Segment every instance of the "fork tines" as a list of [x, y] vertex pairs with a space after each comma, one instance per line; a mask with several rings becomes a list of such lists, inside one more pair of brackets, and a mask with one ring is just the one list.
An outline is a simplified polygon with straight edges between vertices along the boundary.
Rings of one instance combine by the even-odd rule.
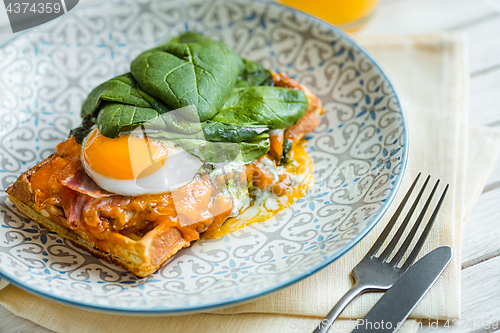
[[[438, 178], [426, 202], [412, 228], [401, 246], [395, 255], [388, 263], [394, 266], [398, 265], [409, 247], [423, 220], [426, 212], [438, 187], [440, 181]], [[429, 174], [412, 205], [391, 241], [378, 258], [378, 260], [385, 261], [389, 258], [402, 236], [421, 198], [430, 179]], [[373, 257], [378, 252], [402, 213], [403, 209], [416, 185], [420, 177], [421, 173], [419, 173], [398, 208], [377, 240], [368, 253], [368, 255]], [[413, 262], [416, 258], [434, 222], [448, 190], [450, 184], [447, 184], [426, 226], [412, 251], [401, 268], [402, 270], [406, 270]]]

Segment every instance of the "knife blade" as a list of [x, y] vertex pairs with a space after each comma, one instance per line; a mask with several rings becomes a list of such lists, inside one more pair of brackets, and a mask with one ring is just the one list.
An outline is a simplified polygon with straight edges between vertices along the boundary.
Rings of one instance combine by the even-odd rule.
[[447, 246], [442, 246], [430, 252], [409, 268], [394, 284], [375, 305], [362, 320], [358, 321], [356, 328], [351, 333], [374, 332], [395, 332], [399, 329], [418, 303], [436, 281], [450, 261], [452, 256], [452, 249]]

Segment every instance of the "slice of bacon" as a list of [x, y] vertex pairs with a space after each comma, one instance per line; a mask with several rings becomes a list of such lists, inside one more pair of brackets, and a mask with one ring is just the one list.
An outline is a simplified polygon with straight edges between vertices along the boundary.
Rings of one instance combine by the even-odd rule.
[[60, 184], [79, 193], [87, 195], [93, 198], [103, 198], [108, 197], [116, 195], [106, 191], [102, 189], [86, 174], [84, 170], [80, 168], [78, 171], [69, 177], [63, 180], [57, 180]]
[[72, 200], [71, 206], [68, 217], [68, 222], [69, 226], [73, 229], [77, 228], [78, 224], [84, 208], [87, 203], [87, 202], [91, 200], [91, 197], [85, 194], [77, 193], [76, 194]]

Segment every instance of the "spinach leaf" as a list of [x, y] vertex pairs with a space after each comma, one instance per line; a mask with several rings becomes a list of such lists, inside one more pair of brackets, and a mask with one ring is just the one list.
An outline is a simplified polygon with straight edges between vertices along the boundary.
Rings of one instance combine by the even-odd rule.
[[[193, 129], [189, 134], [187, 130], [179, 131], [170, 123], [170, 119], [162, 115], [162, 117], [165, 121], [166, 125], [166, 129], [153, 132], [149, 135], [156, 138], [160, 138], [168, 140], [183, 139], [192, 139], [209, 141], [214, 142], [224, 142], [237, 143], [250, 140], [262, 133], [269, 131], [266, 127], [249, 127], [249, 128], [231, 125], [221, 124], [223, 123], [209, 121], [201, 124], [197, 123], [186, 124]], [[181, 123], [177, 122], [173, 124], [183, 124]]]
[[126, 104], [148, 109], [151, 105], [144, 99], [137, 89], [137, 82], [129, 72], [125, 74], [111, 79], [101, 84], [92, 91], [82, 105], [81, 113], [81, 117], [84, 118], [88, 116], [96, 116], [104, 102], [112, 102]]
[[107, 137], [114, 138], [118, 136], [119, 132], [133, 127], [138, 125], [147, 123], [148, 128], [165, 128], [165, 122], [155, 109], [151, 108], [145, 108], [126, 104], [112, 103], [107, 103], [102, 107], [97, 119], [97, 126], [101, 134]]
[[193, 106], [188, 106], [183, 108], [177, 109], [162, 115], [166, 125], [166, 129], [172, 131], [179, 133], [187, 134], [191, 134], [196, 133], [201, 131], [205, 125], [205, 122], [194, 121], [188, 120], [197, 117], [197, 109]]
[[219, 122], [213, 121], [209, 121], [203, 129], [204, 133], [205, 139], [209, 141], [226, 142], [235, 142], [235, 143], [249, 140], [264, 132], [268, 130], [268, 128], [264, 126], [258, 127], [244, 127], [232, 125], [227, 125]]
[[220, 142], [215, 142], [197, 139], [179, 139], [169, 140], [176, 143], [186, 151], [196, 156], [201, 160], [205, 162], [216, 163], [239, 161], [246, 163], [252, 162], [259, 157], [264, 155], [269, 151], [270, 145], [270, 141], [268, 133], [263, 133], [248, 141], [236, 143]]
[[144, 99], [144, 100], [148, 102], [150, 106], [157, 110], [159, 114], [164, 114], [168, 112], [174, 110], [168, 105], [167, 105], [160, 100], [148, 94], [144, 91], [143, 91], [139, 85], [137, 85], [137, 90], [139, 93]]
[[277, 87], [259, 86], [258, 87], [240, 88], [235, 88], [218, 114], [210, 120], [226, 124], [246, 127], [255, 126], [265, 126], [271, 129], [283, 129], [292, 125], [301, 117], [305, 114], [308, 106], [308, 101], [304, 91]]
[[243, 59], [244, 65], [245, 66], [243, 72], [240, 74], [236, 83], [236, 87], [244, 87], [259, 86], [263, 85], [267, 86], [271, 86], [274, 84], [271, 71], [268, 70], [259, 64], [253, 61], [247, 59]]
[[204, 162], [215, 163], [220, 163], [236, 161], [240, 155], [240, 146], [236, 143], [232, 143], [212, 142], [204, 140], [181, 139], [179, 140], [172, 140], [186, 151], [197, 157]]
[[250, 163], [254, 161], [258, 158], [264, 155], [269, 151], [270, 147], [270, 142], [269, 133], [267, 132], [259, 135], [248, 141], [243, 142], [239, 143], [241, 154], [243, 158], [243, 162]]
[[[188, 152], [198, 157], [203, 161], [207, 161], [213, 163], [221, 163], [227, 161], [231, 161], [240, 160], [246, 163], [252, 162], [259, 157], [266, 154], [269, 150], [270, 146], [269, 134], [267, 129], [257, 128], [254, 129], [257, 134], [245, 141], [233, 140], [236, 142], [224, 141], [211, 141], [204, 132], [207, 126], [213, 127], [209, 122], [203, 130], [197, 133], [189, 134], [178, 133], [170, 131], [165, 131], [149, 132], [147, 137], [166, 140], [176, 143]], [[265, 129], [265, 132], [257, 133]]]
[[213, 117], [220, 109], [233, 89], [239, 74], [243, 71], [244, 65], [242, 60], [236, 52], [224, 44], [195, 33], [186, 33], [164, 44], [140, 54], [131, 64], [131, 72], [141, 88], [148, 94], [159, 99], [174, 109], [195, 105], [198, 111], [199, 119], [190, 119], [188, 120], [203, 122]]

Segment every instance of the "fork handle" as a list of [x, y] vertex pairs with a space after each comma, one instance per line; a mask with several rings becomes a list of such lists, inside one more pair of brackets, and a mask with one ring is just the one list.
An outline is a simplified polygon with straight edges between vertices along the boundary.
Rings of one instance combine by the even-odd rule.
[[357, 283], [353, 285], [353, 286], [337, 303], [322, 321], [318, 325], [318, 327], [312, 333], [327, 333], [335, 321], [347, 305], [357, 296], [368, 290], [369, 288], [368, 286]]

